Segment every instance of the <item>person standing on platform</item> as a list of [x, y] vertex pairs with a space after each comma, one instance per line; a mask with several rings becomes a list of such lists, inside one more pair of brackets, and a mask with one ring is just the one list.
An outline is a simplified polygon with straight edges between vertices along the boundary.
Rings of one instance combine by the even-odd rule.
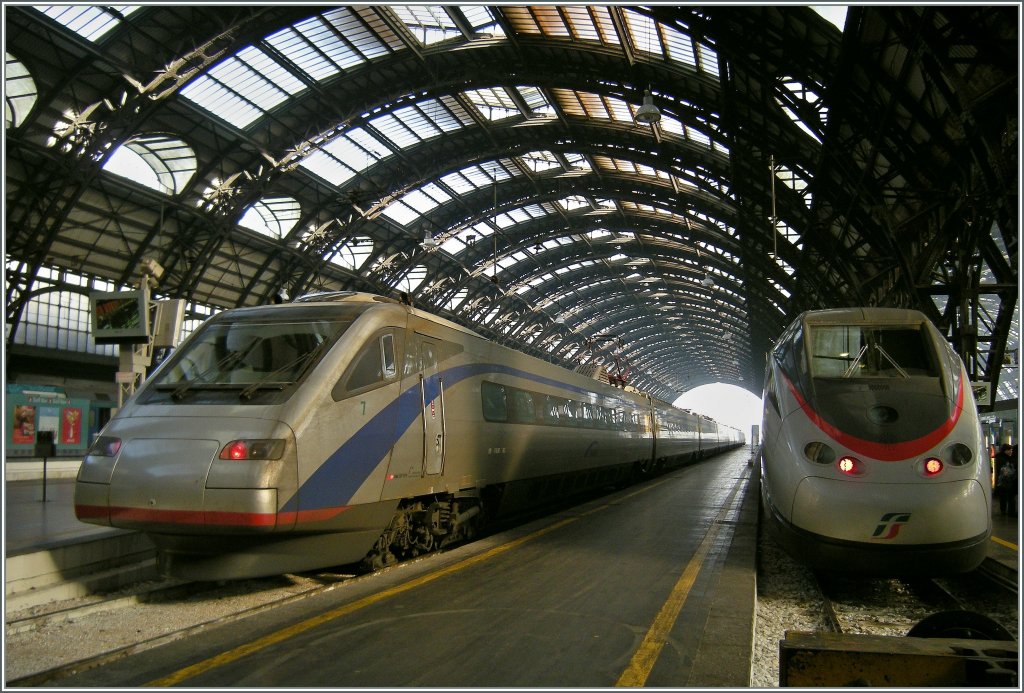
[[994, 459], [995, 481], [995, 495], [998, 499], [1001, 515], [1009, 515], [1016, 516], [1017, 512], [1018, 478], [1018, 464], [1015, 447], [1009, 444], [1003, 444]]

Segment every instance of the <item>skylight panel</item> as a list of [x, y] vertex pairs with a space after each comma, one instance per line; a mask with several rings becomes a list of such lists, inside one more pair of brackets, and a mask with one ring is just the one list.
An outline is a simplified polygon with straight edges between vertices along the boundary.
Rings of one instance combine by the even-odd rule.
[[476, 191], [479, 188], [471, 182], [461, 171], [447, 174], [439, 180], [454, 191], [457, 194], [464, 194]]
[[181, 90], [181, 95], [236, 127], [245, 128], [272, 108], [305, 89], [305, 85], [259, 49], [250, 46], [216, 65], [205, 74], [198, 77]]
[[126, 17], [139, 10], [141, 6], [130, 6], [126, 5], [114, 6], [51, 5], [35, 6], [34, 8], [89, 41], [97, 42], [121, 23], [121, 17]]
[[463, 93], [477, 109], [483, 117], [490, 121], [497, 121], [516, 116], [522, 115], [520, 111], [506, 91], [502, 87], [477, 90], [471, 90]]
[[[322, 81], [340, 72], [339, 66], [327, 58], [316, 45], [324, 41], [336, 40], [331, 37], [329, 31], [317, 17], [285, 29], [268, 37], [266, 41], [290, 61], [316, 81]], [[308, 31], [310, 35], [304, 35], [303, 31]]]
[[289, 197], [265, 198], [250, 206], [239, 220], [238, 225], [272, 238], [281, 239], [298, 223], [301, 213], [301, 207], [298, 201]]
[[516, 89], [527, 105], [533, 115], [544, 115], [551, 116], [555, 115], [554, 108], [545, 96], [543, 92], [539, 87], [531, 86], [518, 86]]
[[420, 213], [408, 205], [403, 201], [396, 201], [389, 205], [383, 210], [382, 214], [391, 219], [401, 226], [407, 226], [412, 222], [420, 218]]
[[697, 46], [700, 58], [700, 65], [703, 70], [716, 78], [720, 77], [719, 63], [716, 50], [702, 43], [698, 43]]
[[392, 5], [390, 7], [413, 35], [424, 45], [431, 45], [455, 37], [462, 37], [461, 33], [443, 7], [426, 5]]
[[[357, 14], [346, 7], [341, 7], [324, 13], [324, 17], [348, 43], [352, 48], [352, 52], [347, 61], [340, 63], [345, 69], [376, 58], [388, 54], [391, 50]], [[336, 59], [333, 53], [331, 59]]]
[[690, 36], [671, 27], [662, 26], [662, 29], [665, 34], [668, 51], [668, 57], [670, 61], [683, 64], [693, 68], [697, 68], [697, 63], [693, 43]]
[[656, 23], [653, 19], [648, 16], [632, 10], [624, 10], [624, 15], [627, 27], [631, 34], [634, 46], [636, 50], [652, 55], [659, 59], [664, 57], [661, 42]]
[[354, 271], [359, 269], [373, 255], [373, 242], [367, 237], [355, 237], [349, 239], [336, 250], [327, 260], [333, 264]]
[[408, 205], [422, 214], [427, 212], [444, 203], [450, 200], [450, 196], [434, 183], [429, 183], [421, 188], [411, 191], [400, 199]]
[[421, 266], [416, 266], [410, 270], [406, 275], [399, 279], [395, 287], [410, 293], [414, 292], [422, 283], [426, 277], [427, 271], [425, 267]]
[[574, 38], [588, 41], [601, 42], [601, 35], [591, 16], [588, 6], [582, 5], [570, 5], [563, 8], [572, 33]]
[[811, 8], [817, 13], [837, 28], [840, 32], [844, 32], [846, 18], [848, 11], [848, 6], [830, 5], [812, 5]]
[[301, 160], [300, 166], [318, 176], [327, 182], [340, 187], [355, 176], [355, 171], [324, 151], [315, 150]]
[[484, 29], [493, 34], [504, 36], [503, 30], [487, 6], [479, 5], [466, 5], [459, 8], [473, 29], [477, 31]]
[[31, 110], [36, 100], [37, 89], [31, 75], [22, 63], [9, 53], [6, 53], [4, 89], [5, 121], [7, 127], [18, 127]]
[[523, 155], [520, 159], [527, 168], [535, 173], [561, 167], [560, 163], [557, 159], [554, 154], [548, 151], [535, 151]]

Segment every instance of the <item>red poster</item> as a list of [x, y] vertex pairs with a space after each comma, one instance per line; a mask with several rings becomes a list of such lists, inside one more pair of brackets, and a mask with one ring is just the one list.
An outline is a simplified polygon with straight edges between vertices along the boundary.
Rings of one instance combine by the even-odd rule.
[[61, 444], [68, 445], [78, 445], [81, 441], [81, 420], [82, 410], [79, 408], [73, 408], [69, 407], [63, 409], [61, 427]]
[[14, 409], [12, 436], [12, 443], [17, 444], [34, 444], [35, 440], [35, 407], [31, 405], [16, 405]]

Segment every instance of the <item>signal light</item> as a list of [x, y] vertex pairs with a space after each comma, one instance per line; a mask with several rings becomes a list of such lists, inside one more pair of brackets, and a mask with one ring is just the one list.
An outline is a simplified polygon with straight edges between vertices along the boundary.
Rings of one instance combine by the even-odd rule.
[[838, 469], [845, 474], [852, 476], [857, 476], [863, 474], [864, 468], [861, 461], [851, 456], [844, 456], [839, 458], [837, 465]]
[[273, 460], [280, 459], [284, 451], [285, 441], [280, 439], [258, 439], [246, 440], [233, 440], [223, 447], [219, 455], [219, 459], [226, 460]]
[[942, 472], [944, 468], [943, 462], [939, 459], [935, 457], [929, 457], [924, 460], [923, 467], [924, 475], [927, 477], [933, 477]]

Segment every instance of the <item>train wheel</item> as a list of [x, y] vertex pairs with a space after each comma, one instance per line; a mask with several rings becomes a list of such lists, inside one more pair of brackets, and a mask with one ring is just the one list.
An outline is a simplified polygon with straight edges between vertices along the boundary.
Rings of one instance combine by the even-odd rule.
[[1007, 629], [992, 619], [980, 613], [964, 610], [951, 610], [929, 615], [913, 626], [907, 634], [908, 637], [940, 638], [955, 638], [989, 640], [1012, 641], [1013, 637]]

